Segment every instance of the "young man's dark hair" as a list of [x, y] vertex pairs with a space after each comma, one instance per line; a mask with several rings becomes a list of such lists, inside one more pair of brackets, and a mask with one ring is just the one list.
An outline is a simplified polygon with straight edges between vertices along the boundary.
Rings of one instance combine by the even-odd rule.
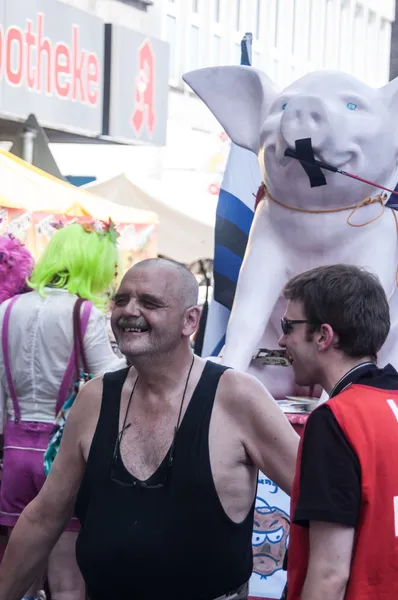
[[339, 337], [338, 347], [348, 356], [354, 358], [369, 356], [376, 359], [377, 354], [387, 337], [390, 327], [390, 318], [388, 300], [379, 280], [376, 276], [365, 270], [352, 265], [339, 264], [329, 266], [319, 267], [298, 275], [290, 280], [284, 289], [284, 295], [287, 300], [301, 301], [308, 321], [308, 337], [321, 325], [327, 322]]

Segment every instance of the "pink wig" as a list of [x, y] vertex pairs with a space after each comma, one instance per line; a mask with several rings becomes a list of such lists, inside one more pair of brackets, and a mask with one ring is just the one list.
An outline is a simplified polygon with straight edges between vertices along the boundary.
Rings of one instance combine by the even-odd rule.
[[10, 234], [0, 236], [0, 303], [18, 294], [28, 291], [26, 280], [31, 276], [34, 264], [34, 259], [28, 250], [17, 238]]

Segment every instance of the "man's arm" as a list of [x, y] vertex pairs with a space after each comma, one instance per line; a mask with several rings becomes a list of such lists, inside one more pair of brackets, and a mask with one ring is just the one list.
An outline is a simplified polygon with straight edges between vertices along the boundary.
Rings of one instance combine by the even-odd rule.
[[306, 578], [300, 600], [344, 600], [346, 588], [350, 573], [350, 568], [353, 548], [355, 528], [344, 525], [315, 521], [311, 521], [309, 534], [310, 542], [310, 548], [309, 563]]
[[229, 396], [229, 405], [233, 413], [242, 435], [242, 441], [248, 454], [255, 465], [277, 485], [290, 496], [295, 469], [299, 441], [299, 437], [271, 395], [257, 379], [245, 373], [228, 371], [225, 375], [227, 386], [226, 392]]
[[76, 498], [84, 472], [85, 464], [81, 446], [82, 433], [87, 423], [88, 408], [93, 407], [93, 397], [98, 395], [102, 380], [92, 380], [81, 390], [68, 417], [59, 451], [44, 486], [38, 495], [23, 511], [13, 531], [0, 567], [0, 600], [19, 600], [45, 565], [51, 551], [73, 513]]

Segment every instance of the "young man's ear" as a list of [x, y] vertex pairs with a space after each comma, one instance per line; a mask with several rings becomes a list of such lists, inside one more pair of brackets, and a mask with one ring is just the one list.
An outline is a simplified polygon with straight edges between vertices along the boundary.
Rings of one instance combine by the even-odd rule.
[[324, 351], [328, 350], [331, 346], [335, 344], [337, 340], [337, 336], [332, 328], [329, 324], [322, 324], [318, 331], [315, 334], [318, 347], [320, 351]]

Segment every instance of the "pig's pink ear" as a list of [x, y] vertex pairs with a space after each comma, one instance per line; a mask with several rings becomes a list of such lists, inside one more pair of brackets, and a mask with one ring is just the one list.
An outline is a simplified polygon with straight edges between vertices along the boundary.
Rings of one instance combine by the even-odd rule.
[[263, 123], [271, 105], [278, 93], [271, 79], [264, 73], [248, 66], [221, 66], [200, 69], [184, 74], [183, 79], [204, 102], [219, 122], [234, 143], [257, 154], [260, 148], [260, 136]]

